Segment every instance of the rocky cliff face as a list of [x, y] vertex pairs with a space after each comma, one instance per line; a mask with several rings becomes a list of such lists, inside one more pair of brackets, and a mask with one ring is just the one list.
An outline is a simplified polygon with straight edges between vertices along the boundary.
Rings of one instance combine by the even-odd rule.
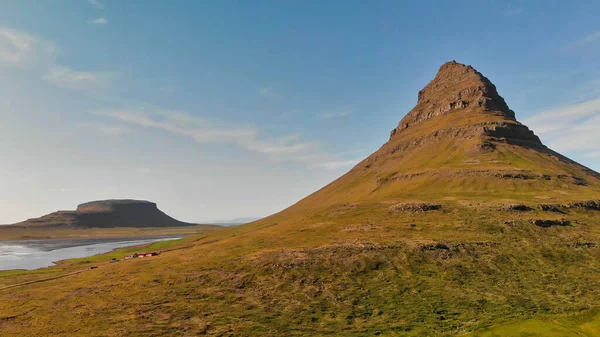
[[[499, 95], [494, 84], [472, 67], [452, 61], [442, 65], [435, 78], [419, 92], [416, 106], [402, 119], [397, 127], [392, 130], [390, 140], [397, 139], [399, 134], [410, 134], [415, 127], [430, 130], [426, 136], [449, 138], [453, 137], [470, 138], [481, 137], [493, 140], [497, 140], [539, 147], [543, 146], [539, 138], [525, 126], [517, 122], [514, 111], [510, 110], [504, 99]], [[448, 118], [439, 118], [443, 116]]]
[[79, 205], [75, 211], [59, 211], [37, 218], [28, 220], [14, 225], [24, 227], [34, 226], [48, 228], [91, 228], [95, 227], [99, 228], [122, 227], [171, 227], [193, 225], [174, 219], [158, 209], [156, 204], [152, 202], [140, 200], [105, 200], [89, 202]]
[[114, 200], [94, 201], [81, 204], [77, 206], [76, 212], [79, 213], [111, 212], [122, 212], [137, 211], [141, 211], [154, 212], [158, 210], [156, 203], [151, 202], [142, 200], [131, 200]]

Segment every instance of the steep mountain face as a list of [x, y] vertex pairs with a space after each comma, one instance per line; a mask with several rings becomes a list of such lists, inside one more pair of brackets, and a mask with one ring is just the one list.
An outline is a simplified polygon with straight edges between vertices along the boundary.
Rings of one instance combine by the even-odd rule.
[[515, 115], [490, 81], [472, 67], [452, 61], [442, 65], [435, 78], [419, 92], [417, 104], [392, 131], [388, 142], [345, 175], [320, 191], [300, 202], [298, 206], [310, 207], [344, 201], [359, 202], [395, 199], [441, 199], [451, 197], [457, 199], [474, 196], [478, 199], [510, 199], [514, 201], [557, 200], [576, 200], [588, 196], [597, 196], [600, 191], [600, 175], [593, 171], [547, 148], [531, 130], [517, 121]]
[[59, 211], [45, 215], [39, 218], [31, 219], [13, 225], [11, 226], [27, 227], [34, 226], [40, 228], [51, 228], [55, 229], [66, 228], [99, 228], [122, 227], [171, 227], [193, 225], [179, 221], [167, 215], [158, 209], [156, 204], [148, 201], [138, 200], [106, 200], [102, 201], [93, 201], [79, 205], [75, 211]]
[[[437, 75], [424, 89], [419, 92], [417, 105], [401, 120], [398, 127], [391, 131], [391, 138], [410, 127], [414, 127], [434, 117], [460, 113], [460, 121], [453, 121], [447, 125], [428, 125], [429, 128], [438, 133], [429, 135], [435, 137], [440, 137], [440, 133], [452, 137], [460, 136], [464, 138], [484, 137], [493, 140], [503, 139], [505, 141], [541, 147], [541, 141], [526, 127], [517, 122], [514, 113], [498, 93], [495, 86], [485, 77], [470, 66], [463, 65], [453, 61], [442, 65]], [[454, 133], [447, 131], [453, 129]]]
[[[419, 93], [417, 104], [392, 132], [388, 142], [342, 177], [278, 214], [247, 224], [192, 238], [154, 259], [102, 265], [97, 271], [12, 290], [10, 294], [0, 292], [0, 335], [58, 335], [77, 330], [78, 335], [135, 336], [177, 335], [248, 336], [453, 336], [507, 323], [511, 327], [488, 336], [535, 336], [557, 331], [560, 336], [591, 336], [600, 329], [600, 210], [600, 175], [545, 147], [530, 129], [519, 123], [492, 83], [470, 66], [450, 62], [443, 65], [434, 79]], [[90, 296], [80, 299], [72, 294], [102, 294], [101, 299]], [[81, 209], [105, 209], [94, 205]]]

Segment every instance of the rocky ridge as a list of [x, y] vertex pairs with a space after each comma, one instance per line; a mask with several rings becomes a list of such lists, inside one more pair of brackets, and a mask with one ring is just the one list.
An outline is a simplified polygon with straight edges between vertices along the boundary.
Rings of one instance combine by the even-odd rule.
[[510, 110], [504, 99], [499, 95], [494, 84], [472, 67], [452, 61], [442, 65], [435, 78], [423, 89], [419, 91], [417, 104], [400, 122], [396, 128], [392, 130], [390, 140], [407, 129], [412, 128], [436, 117], [460, 112], [462, 119], [467, 119], [474, 115], [483, 114], [496, 118], [485, 121], [447, 128], [441, 127], [425, 137], [438, 137], [442, 138], [455, 137], [465, 138], [480, 137], [535, 146], [543, 146], [539, 138], [525, 126], [517, 122], [514, 111]]

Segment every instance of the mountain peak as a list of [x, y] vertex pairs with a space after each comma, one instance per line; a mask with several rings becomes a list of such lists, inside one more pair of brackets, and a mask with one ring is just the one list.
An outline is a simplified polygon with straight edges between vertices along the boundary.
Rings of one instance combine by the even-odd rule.
[[441, 66], [436, 76], [424, 89], [419, 92], [419, 103], [429, 101], [429, 102], [440, 105], [444, 103], [453, 104], [457, 108], [471, 106], [479, 107], [489, 111], [495, 111], [503, 113], [509, 119], [515, 121], [515, 116], [514, 111], [510, 110], [504, 99], [499, 95], [495, 86], [491, 81], [471, 66], [459, 63], [455, 61], [450, 61]]
[[[406, 129], [412, 129], [417, 126], [421, 129], [430, 129], [430, 133], [459, 127], [463, 131], [470, 129], [469, 135], [500, 137], [515, 142], [542, 145], [538, 137], [525, 126], [517, 122], [515, 114], [508, 106], [503, 98], [499, 95], [495, 86], [491, 81], [471, 66], [454, 61], [442, 64], [434, 79], [419, 91], [417, 104], [400, 122], [397, 127], [391, 133], [391, 139], [397, 138], [399, 134], [411, 133]], [[442, 116], [447, 118], [438, 118]]]

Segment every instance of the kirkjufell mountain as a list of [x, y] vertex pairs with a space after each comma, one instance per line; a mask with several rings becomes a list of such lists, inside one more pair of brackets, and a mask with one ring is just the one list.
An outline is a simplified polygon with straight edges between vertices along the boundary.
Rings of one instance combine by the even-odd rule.
[[542, 331], [557, 336], [591, 336], [600, 331], [598, 301], [600, 297], [600, 178], [599, 174], [545, 147], [534, 132], [520, 122], [491, 82], [472, 67], [455, 62], [444, 63], [433, 80], [418, 93], [416, 106], [394, 128], [387, 143], [340, 178], [281, 212], [252, 223], [189, 238], [154, 259], [102, 265], [98, 270], [0, 293], [0, 335], [189, 336], [520, 336]]
[[442, 65], [434, 79], [419, 92], [417, 104], [399, 123], [391, 132], [390, 140], [377, 151], [329, 186], [300, 202], [300, 206], [332, 204], [343, 201], [414, 200], [466, 202], [473, 198], [491, 200], [495, 199], [500, 203], [525, 201], [533, 206], [545, 202], [568, 202], [583, 198], [600, 196], [600, 175], [593, 171], [547, 148], [528, 127], [518, 122], [515, 115], [490, 81], [472, 67], [452, 61]]

